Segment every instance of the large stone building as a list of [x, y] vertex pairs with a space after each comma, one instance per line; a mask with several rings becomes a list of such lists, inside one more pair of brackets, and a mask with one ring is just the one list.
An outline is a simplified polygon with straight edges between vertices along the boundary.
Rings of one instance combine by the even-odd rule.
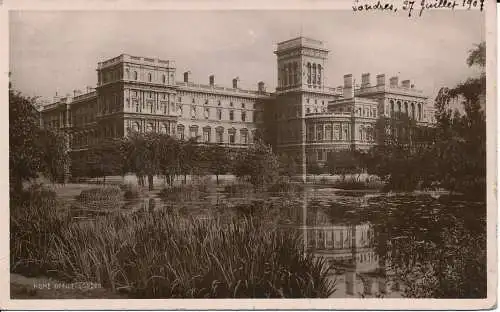
[[304, 37], [300, 37], [278, 43], [276, 50], [278, 77], [276, 92], [267, 92], [263, 82], [257, 82], [255, 90], [244, 90], [238, 84], [238, 78], [234, 78], [230, 87], [224, 87], [216, 84], [214, 75], [208, 76], [208, 85], [191, 82], [190, 72], [183, 73], [181, 82], [177, 80], [175, 61], [124, 54], [97, 64], [97, 88], [87, 88], [85, 93], [75, 90], [72, 96], [60, 97], [42, 109], [42, 124], [67, 134], [69, 148], [73, 159], [85, 158], [87, 150], [100, 141], [109, 138], [125, 136], [129, 130], [144, 132], [152, 131], [161, 132], [183, 139], [196, 137], [200, 142], [224, 144], [237, 148], [244, 148], [253, 142], [257, 130], [261, 130], [278, 153], [285, 153], [297, 158], [305, 167], [306, 161], [324, 162], [329, 151], [343, 149], [367, 149], [375, 144], [374, 125], [380, 116], [391, 117], [396, 113], [403, 112], [420, 123], [432, 122], [433, 115], [432, 106], [427, 104], [427, 97], [406, 79], [400, 84], [397, 77], [391, 77], [388, 84], [385, 75], [377, 75], [375, 84], [371, 85], [370, 74], [362, 74], [361, 85], [357, 85], [352, 75], [344, 75], [344, 85], [335, 88], [327, 87], [325, 74], [328, 64], [328, 50], [321, 41]]

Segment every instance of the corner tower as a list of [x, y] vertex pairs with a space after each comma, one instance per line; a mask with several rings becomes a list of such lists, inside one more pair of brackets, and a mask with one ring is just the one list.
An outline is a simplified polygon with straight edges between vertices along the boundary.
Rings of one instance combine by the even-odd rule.
[[304, 37], [300, 37], [278, 43], [275, 53], [277, 57], [278, 78], [277, 91], [282, 92], [299, 88], [305, 90], [322, 90], [325, 84], [324, 73], [327, 65], [327, 61], [329, 50], [325, 48], [323, 42], [315, 39]]

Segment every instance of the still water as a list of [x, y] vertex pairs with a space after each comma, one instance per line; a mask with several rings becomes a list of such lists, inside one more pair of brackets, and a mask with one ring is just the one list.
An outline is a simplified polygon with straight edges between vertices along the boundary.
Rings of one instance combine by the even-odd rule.
[[[171, 209], [187, 215], [197, 215], [202, 218], [225, 214], [234, 212], [239, 205], [251, 203], [262, 206], [270, 213], [265, 216], [282, 231], [298, 231], [302, 234], [304, 251], [318, 257], [324, 257], [331, 265], [330, 278], [336, 282], [334, 297], [372, 297], [395, 298], [401, 297], [406, 286], [394, 269], [396, 264], [407, 261], [418, 261], [427, 252], [431, 252], [431, 247], [442, 243], [443, 231], [455, 223], [458, 218], [468, 220], [477, 227], [485, 224], [485, 204], [454, 199], [443, 199], [427, 194], [393, 195], [370, 192], [344, 191], [328, 188], [311, 187], [298, 194], [226, 194], [222, 192], [208, 193], [195, 199], [189, 198], [179, 201], [166, 201], [156, 197], [130, 203], [126, 208], [135, 213], [142, 213], [158, 209]], [[397, 246], [410, 245], [414, 254], [411, 259], [401, 253]]]

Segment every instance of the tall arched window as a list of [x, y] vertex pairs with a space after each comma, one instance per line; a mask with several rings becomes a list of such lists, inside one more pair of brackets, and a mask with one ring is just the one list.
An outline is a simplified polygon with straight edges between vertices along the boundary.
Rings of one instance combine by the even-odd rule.
[[397, 110], [399, 114], [401, 111], [401, 102], [399, 101], [397, 101]]
[[411, 103], [411, 118], [415, 119], [415, 104], [413, 103]]
[[134, 71], [134, 80], [138, 80], [138, 75], [137, 71]]
[[315, 84], [316, 84], [316, 66], [315, 62], [312, 66], [312, 83]]
[[152, 80], [152, 74], [150, 73], [148, 73], [148, 81], [151, 82]]
[[310, 84], [311, 84], [311, 63], [307, 63], [307, 83]]
[[404, 112], [408, 117], [408, 111], [409, 113], [408, 108], [408, 103], [406, 102], [404, 102]]
[[395, 110], [394, 105], [394, 101], [392, 100], [390, 100], [390, 115], [391, 117], [394, 116], [394, 108]]
[[297, 84], [299, 83], [299, 64], [296, 63], [298, 62], [294, 62], [293, 65], [294, 83]]
[[320, 64], [318, 64], [317, 73], [317, 81], [318, 85], [321, 85], [322, 83], [322, 68]]

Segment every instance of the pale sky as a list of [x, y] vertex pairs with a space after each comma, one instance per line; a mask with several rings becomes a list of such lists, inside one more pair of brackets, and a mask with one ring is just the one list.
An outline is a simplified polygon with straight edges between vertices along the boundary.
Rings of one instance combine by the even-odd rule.
[[469, 50], [485, 39], [484, 26], [484, 11], [429, 11], [421, 17], [409, 17], [402, 15], [369, 13], [355, 14], [351, 11], [231, 11], [78, 11], [40, 12], [32, 11], [10, 12], [10, 67], [13, 87], [27, 95], [51, 99], [57, 91], [60, 95], [97, 84], [96, 63], [125, 53], [138, 56], [156, 57], [175, 61], [177, 66], [177, 81], [182, 80], [182, 73], [189, 69], [192, 73], [194, 82], [207, 84], [209, 74], [215, 74], [215, 84], [231, 87], [232, 78], [239, 76], [241, 86], [255, 89], [258, 81], [264, 81], [269, 92], [276, 87], [276, 57], [273, 53], [277, 42], [290, 39], [300, 34], [322, 40], [330, 50], [325, 76], [327, 86], [335, 87], [342, 84], [344, 74], [351, 73], [359, 83], [363, 72], [370, 72], [374, 84], [376, 74], [385, 73], [387, 78], [398, 74], [401, 80], [409, 79], [433, 99], [441, 86], [452, 86], [478, 72], [468, 68], [465, 62]]

